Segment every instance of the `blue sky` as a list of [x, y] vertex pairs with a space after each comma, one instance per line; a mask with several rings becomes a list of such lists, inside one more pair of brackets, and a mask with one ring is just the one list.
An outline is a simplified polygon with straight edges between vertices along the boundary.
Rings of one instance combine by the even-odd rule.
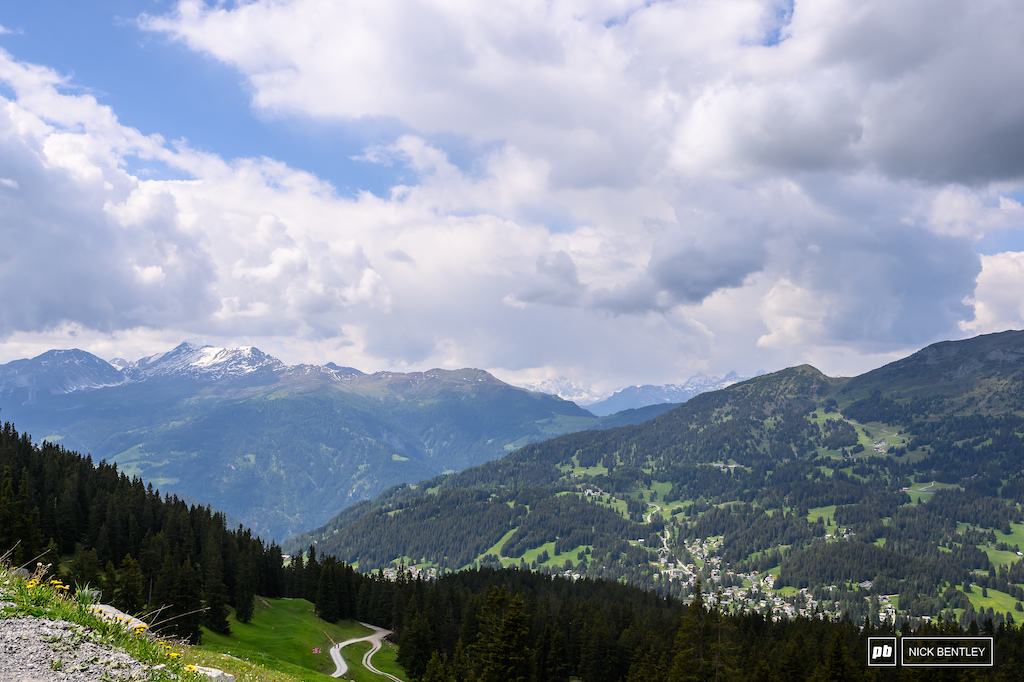
[[157, 132], [169, 140], [185, 139], [196, 148], [212, 151], [227, 158], [269, 156], [319, 175], [346, 194], [363, 189], [376, 193], [386, 192], [400, 177], [400, 169], [350, 160], [369, 146], [383, 144], [409, 130], [400, 121], [383, 119], [342, 123], [306, 118], [281, 118], [264, 114], [251, 108], [251, 90], [238, 70], [192, 51], [165, 36], [139, 31], [138, 17], [171, 10], [175, 3], [163, 1], [115, 0], [76, 3], [57, 0], [42, 0], [38, 2], [15, 4], [4, 11], [1, 22], [11, 33], [0, 38], [0, 45], [23, 60], [45, 65], [71, 77], [69, 85], [93, 94], [102, 103], [112, 107], [123, 124], [145, 132]]
[[217, 345], [256, 345], [288, 362], [335, 362], [368, 370], [476, 366], [520, 384], [566, 377], [602, 393], [628, 384], [680, 382], [695, 373], [747, 373], [807, 362], [835, 375], [864, 371], [934, 341], [1024, 326], [1024, 45], [1024, 10], [1010, 1], [791, 2], [787, 0], [475, 2], [336, 3], [325, 0], [256, 0], [244, 2], [98, 0], [22, 3], [0, 10], [0, 236], [15, 248], [0, 268], [0, 288], [14, 303], [0, 314], [0, 362], [75, 345], [108, 357], [141, 357], [197, 336]]

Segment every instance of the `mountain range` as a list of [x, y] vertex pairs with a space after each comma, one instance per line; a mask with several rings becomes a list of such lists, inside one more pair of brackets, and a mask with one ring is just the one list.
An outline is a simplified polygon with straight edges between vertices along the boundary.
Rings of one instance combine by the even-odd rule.
[[0, 406], [4, 418], [42, 439], [119, 464], [122, 471], [189, 499], [203, 500], [267, 536], [284, 538], [317, 525], [350, 504], [402, 482], [412, 482], [497, 458], [524, 445], [566, 432], [640, 422], [669, 408], [656, 406], [600, 417], [558, 397], [515, 388], [478, 369], [436, 370], [412, 373], [380, 372], [370, 374], [337, 365], [287, 365], [254, 347], [218, 348], [188, 340], [170, 351], [131, 361], [118, 359], [108, 362], [82, 350], [52, 350], [32, 359], [17, 360], [0, 366]]
[[805, 364], [704, 393], [642, 424], [563, 435], [528, 445], [503, 458], [461, 472], [387, 490], [376, 499], [355, 504], [324, 525], [285, 544], [286, 552], [311, 545], [368, 570], [402, 563], [441, 569], [505, 565], [583, 576], [611, 578], [686, 597], [700, 578], [707, 590], [722, 589], [725, 601], [741, 608], [782, 608], [793, 613], [818, 609], [876, 620], [902, 615], [970, 619], [980, 610], [1004, 618], [1024, 596], [1024, 332], [1014, 331], [932, 345], [906, 358], [854, 378], [832, 378]]
[[730, 372], [724, 377], [715, 377], [702, 374], [694, 375], [681, 384], [644, 385], [631, 386], [609, 393], [598, 392], [563, 376], [543, 381], [518, 384], [522, 387], [532, 391], [551, 394], [576, 403], [595, 415], [606, 416], [623, 410], [636, 409], [653, 405], [680, 404], [701, 393], [721, 389], [745, 379], [734, 372]]
[[716, 377], [699, 374], [691, 377], [681, 384], [647, 385], [630, 386], [617, 391], [607, 398], [585, 405], [587, 410], [598, 416], [608, 415], [623, 410], [662, 404], [681, 404], [699, 394], [722, 389], [750, 377], [741, 377], [735, 372], [729, 372], [725, 377]]

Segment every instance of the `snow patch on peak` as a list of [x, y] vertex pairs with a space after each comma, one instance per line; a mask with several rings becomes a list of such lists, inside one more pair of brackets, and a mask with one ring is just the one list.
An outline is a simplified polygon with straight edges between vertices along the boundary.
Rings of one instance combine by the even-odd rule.
[[734, 372], [730, 372], [724, 377], [715, 377], [700, 373], [692, 376], [681, 384], [647, 385], [631, 386], [615, 392], [611, 396], [592, 405], [588, 409], [600, 416], [609, 415], [622, 410], [642, 407], [650, 405], [670, 403], [682, 403], [701, 393], [722, 389], [745, 379]]
[[555, 395], [565, 400], [571, 401], [583, 406], [597, 402], [608, 397], [610, 393], [597, 393], [591, 388], [583, 386], [564, 376], [537, 382], [517, 384], [522, 388], [536, 392]]
[[221, 348], [203, 344], [194, 340], [190, 340], [165, 353], [146, 357], [134, 363], [130, 363], [123, 369], [131, 379], [137, 381], [157, 377], [173, 377], [200, 378], [214, 380], [248, 375], [262, 371], [274, 371], [283, 367], [283, 363], [252, 346], [232, 348]]
[[26, 404], [35, 402], [40, 395], [58, 395], [78, 391], [119, 385], [125, 382], [125, 377], [117, 368], [90, 353], [77, 349], [62, 349], [48, 351], [32, 359], [16, 360], [0, 366], [0, 396], [17, 396]]

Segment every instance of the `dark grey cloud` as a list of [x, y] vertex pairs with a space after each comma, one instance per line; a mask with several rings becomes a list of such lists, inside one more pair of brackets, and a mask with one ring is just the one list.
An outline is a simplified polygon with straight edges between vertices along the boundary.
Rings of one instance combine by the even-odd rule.
[[956, 334], [958, 322], [970, 318], [971, 308], [964, 300], [973, 292], [981, 264], [968, 239], [941, 237], [921, 228], [896, 224], [860, 225], [855, 229], [838, 229], [826, 235], [816, 235], [819, 248], [811, 251], [794, 242], [785, 243], [791, 255], [779, 258], [789, 263], [786, 274], [795, 282], [812, 291], [828, 306], [823, 321], [823, 336], [816, 342], [857, 346], [865, 350], [879, 351], [894, 344], [921, 345]]
[[537, 259], [535, 276], [528, 279], [527, 283], [517, 290], [514, 296], [516, 300], [525, 303], [541, 303], [564, 306], [575, 305], [580, 302], [584, 289], [579, 279], [575, 262], [565, 251], [558, 251], [552, 254], [544, 254]]
[[758, 234], [745, 234], [744, 226], [737, 226], [715, 238], [708, 236], [703, 239], [696, 239], [686, 234], [667, 234], [655, 246], [647, 272], [656, 287], [670, 295], [673, 303], [697, 304], [718, 290], [741, 286], [748, 276], [763, 269], [767, 254]]

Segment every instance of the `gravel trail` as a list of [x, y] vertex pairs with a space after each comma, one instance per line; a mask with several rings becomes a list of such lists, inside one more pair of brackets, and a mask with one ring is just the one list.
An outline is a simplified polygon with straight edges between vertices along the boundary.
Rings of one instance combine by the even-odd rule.
[[23, 682], [94, 682], [100, 678], [120, 680], [149, 680], [153, 670], [122, 651], [95, 643], [91, 632], [79, 625], [66, 622], [26, 617], [0, 619], [0, 680]]

